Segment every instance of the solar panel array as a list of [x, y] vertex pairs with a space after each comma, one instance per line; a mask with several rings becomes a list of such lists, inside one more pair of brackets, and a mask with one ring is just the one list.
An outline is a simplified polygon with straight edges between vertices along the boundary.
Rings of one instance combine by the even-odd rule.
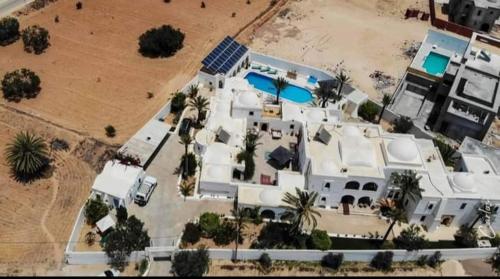
[[240, 44], [230, 37], [228, 35], [201, 63], [210, 71], [214, 73], [218, 73], [227, 74], [230, 69], [235, 65], [248, 50], [246, 46]]

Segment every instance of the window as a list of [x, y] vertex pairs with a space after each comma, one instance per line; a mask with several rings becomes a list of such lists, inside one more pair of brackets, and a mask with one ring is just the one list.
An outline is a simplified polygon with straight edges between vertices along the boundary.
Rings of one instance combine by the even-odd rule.
[[466, 207], [467, 204], [466, 203], [462, 203], [460, 207], [461, 211], [462, 210]]
[[427, 216], [421, 216], [420, 221], [420, 222], [424, 222], [426, 217]]
[[360, 186], [361, 185], [357, 182], [355, 181], [351, 181], [347, 183], [346, 182], [345, 189], [355, 190], [359, 190]]
[[367, 183], [363, 186], [362, 190], [367, 191], [377, 191], [378, 187], [377, 184], [376, 184], [372, 182], [368, 183]]
[[326, 202], [326, 197], [321, 197], [321, 202]]
[[408, 198], [405, 202], [404, 206], [407, 206], [409, 202]]
[[394, 195], [394, 191], [390, 191], [387, 197], [389, 198], [393, 198]]
[[250, 116], [253, 116], [254, 114], [253, 110], [252, 112], [251, 110], [249, 113]]
[[394, 196], [394, 199], [398, 199], [399, 197], [399, 192], [396, 192]]
[[325, 190], [329, 190], [331, 187], [330, 183], [329, 182], [325, 184], [324, 187]]
[[427, 208], [429, 210], [431, 210], [432, 209], [434, 204], [429, 204]]
[[479, 10], [478, 9], [477, 16], [479, 16], [483, 13], [481, 12], [483, 11]]
[[292, 123], [290, 126], [291, 131], [292, 130], [294, 129], [294, 125]]
[[253, 126], [257, 127], [258, 126], [258, 122], [254, 122], [253, 125]]

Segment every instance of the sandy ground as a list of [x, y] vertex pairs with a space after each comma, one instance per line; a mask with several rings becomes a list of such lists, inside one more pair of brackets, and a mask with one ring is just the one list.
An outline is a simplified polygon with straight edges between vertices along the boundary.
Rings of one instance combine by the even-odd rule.
[[[168, 4], [158, 0], [127, 1], [123, 0], [83, 1], [83, 10], [75, 10], [75, 1], [61, 0], [41, 10], [20, 18], [21, 28], [34, 24], [38, 24], [48, 29], [51, 37], [51, 47], [40, 56], [24, 53], [21, 41], [0, 49], [0, 75], [20, 67], [27, 67], [40, 74], [42, 91], [37, 98], [9, 105], [97, 138], [104, 138], [104, 127], [111, 123], [117, 130], [117, 135], [113, 142], [122, 143], [132, 135], [165, 104], [171, 93], [180, 88], [192, 78], [201, 65], [201, 60], [224, 36], [233, 34], [268, 7], [270, 0], [253, 0], [249, 6], [245, 0], [205, 0], [206, 8], [202, 9], [198, 0], [172, 1]], [[186, 33], [184, 48], [173, 57], [165, 59], [147, 59], [138, 54], [138, 37], [147, 29], [169, 23]], [[155, 97], [148, 100], [146, 92], [153, 92]], [[53, 22], [56, 15], [61, 19], [59, 23]], [[237, 17], [230, 17], [234, 11]]]
[[[368, 76], [376, 70], [382, 71], [396, 78], [401, 78], [411, 61], [402, 55], [402, 47], [405, 41], [423, 41], [427, 31], [431, 27], [430, 23], [414, 19], [408, 20], [403, 19], [405, 10], [410, 7], [428, 11], [428, 0], [291, 0], [282, 10], [290, 9], [286, 16], [278, 15], [268, 23], [256, 31], [250, 47], [257, 51], [328, 70], [333, 71], [340, 67], [349, 72], [355, 86], [367, 93], [374, 99], [380, 99], [381, 93], [376, 91], [372, 79]], [[391, 87], [386, 92], [393, 93], [395, 87]]]
[[[344, 265], [338, 273], [332, 273], [318, 266], [309, 265], [295, 266], [292, 269], [282, 264], [278, 267], [274, 264], [274, 270], [267, 274], [263, 274], [254, 263], [245, 262], [234, 264], [228, 260], [217, 260], [211, 262], [211, 264], [208, 276], [296, 276], [358, 276], [362, 277], [381, 276], [393, 276], [397, 277], [402, 276], [462, 276], [466, 275], [460, 263], [456, 261], [447, 261], [443, 263], [441, 267], [436, 269], [428, 268], [415, 268], [410, 271], [395, 267], [396, 270], [392, 272], [369, 271], [363, 270], [368, 265], [357, 263], [347, 263], [348, 267]], [[229, 266], [233, 268], [228, 269]]]

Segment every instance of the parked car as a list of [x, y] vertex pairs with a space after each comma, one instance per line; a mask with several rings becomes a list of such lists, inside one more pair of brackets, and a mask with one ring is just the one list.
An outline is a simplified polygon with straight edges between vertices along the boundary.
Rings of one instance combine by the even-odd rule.
[[139, 187], [136, 193], [134, 200], [138, 205], [142, 206], [146, 205], [150, 198], [152, 194], [152, 193], [157, 185], [157, 181], [156, 178], [147, 175], [143, 182]]
[[190, 129], [192, 124], [192, 119], [188, 118], [184, 118], [181, 122], [181, 124], [179, 130], [179, 136], [186, 135], [184, 134], [189, 134]]

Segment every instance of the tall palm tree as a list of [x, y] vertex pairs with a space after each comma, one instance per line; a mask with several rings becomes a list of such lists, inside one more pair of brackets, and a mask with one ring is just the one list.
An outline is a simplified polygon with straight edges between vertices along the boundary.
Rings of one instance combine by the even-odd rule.
[[393, 206], [392, 208], [387, 211], [386, 210], [385, 216], [391, 220], [391, 223], [388, 228], [382, 240], [379, 245], [382, 246], [383, 244], [387, 239], [394, 226], [396, 223], [400, 224], [400, 223], [405, 221], [406, 219], [406, 215], [404, 209], [398, 208], [397, 206]]
[[251, 132], [252, 131], [248, 131], [244, 139], [245, 150], [246, 154], [252, 157], [254, 156], [258, 145], [259, 145], [263, 144], [259, 142], [259, 141], [262, 136], [260, 134]]
[[197, 112], [197, 125], [200, 125], [204, 112], [208, 109], [209, 103], [208, 99], [202, 96], [197, 96], [196, 98], [192, 99], [190, 99], [188, 104], [191, 108], [191, 110], [196, 110]]
[[188, 89], [188, 94], [189, 98], [193, 99], [197, 96], [199, 91], [198, 84], [192, 84], [194, 85], [190, 85]]
[[248, 227], [247, 226], [244, 222], [248, 219], [247, 218], [244, 213], [240, 208], [236, 208], [231, 210], [232, 215], [233, 215], [236, 226], [235, 251], [234, 260], [237, 260], [238, 247], [240, 243], [242, 234], [244, 229]]
[[343, 88], [345, 84], [348, 84], [351, 80], [351, 78], [346, 74], [344, 70], [340, 71], [336, 76], [336, 80], [337, 79], [339, 83], [339, 87], [337, 93], [337, 99], [341, 99], [342, 95]]
[[279, 78], [273, 80], [273, 86], [275, 87], [276, 91], [276, 103], [279, 103], [281, 91], [282, 91], [289, 85], [285, 78], [281, 77], [277, 77]]
[[282, 200], [285, 203], [289, 205], [284, 207], [290, 212], [294, 214], [292, 221], [292, 233], [301, 233], [303, 228], [304, 223], [308, 226], [312, 225], [314, 230], [316, 228], [317, 224], [316, 216], [321, 217], [321, 214], [313, 208], [315, 202], [318, 197], [318, 193], [314, 192], [310, 193], [306, 191], [302, 191], [298, 188], [296, 188], [296, 195], [287, 192]]
[[180, 191], [184, 198], [184, 201], [186, 201], [186, 197], [189, 196], [194, 189], [194, 183], [190, 183], [186, 181], [183, 181], [180, 186]]
[[22, 132], [17, 134], [13, 142], [8, 145], [5, 152], [6, 159], [8, 164], [11, 168], [17, 178], [25, 180], [29, 180], [41, 174], [42, 170], [49, 164], [47, 145], [43, 139], [29, 132]]
[[422, 197], [421, 193], [423, 192], [419, 185], [419, 180], [422, 178], [417, 176], [416, 172], [412, 170], [404, 170], [403, 173], [393, 172], [390, 178], [392, 184], [400, 189], [402, 195], [400, 199], [403, 203], [407, 195], [413, 200], [416, 201]]
[[320, 86], [314, 90], [314, 93], [319, 101], [319, 105], [320, 104], [322, 108], [325, 108], [328, 102], [332, 97], [333, 99], [333, 93], [332, 88], [329, 87], [324, 84], [320, 83]]
[[386, 107], [390, 104], [391, 100], [391, 98], [390, 94], [385, 94], [383, 95], [382, 104], [383, 105], [380, 114], [379, 113], [378, 123], [380, 123], [384, 112], [385, 112]]
[[434, 139], [433, 141], [434, 143], [438, 148], [440, 152], [442, 158], [446, 166], [450, 166], [452, 167], [455, 165], [456, 161], [455, 155], [456, 151], [453, 147], [443, 141], [439, 139]]

